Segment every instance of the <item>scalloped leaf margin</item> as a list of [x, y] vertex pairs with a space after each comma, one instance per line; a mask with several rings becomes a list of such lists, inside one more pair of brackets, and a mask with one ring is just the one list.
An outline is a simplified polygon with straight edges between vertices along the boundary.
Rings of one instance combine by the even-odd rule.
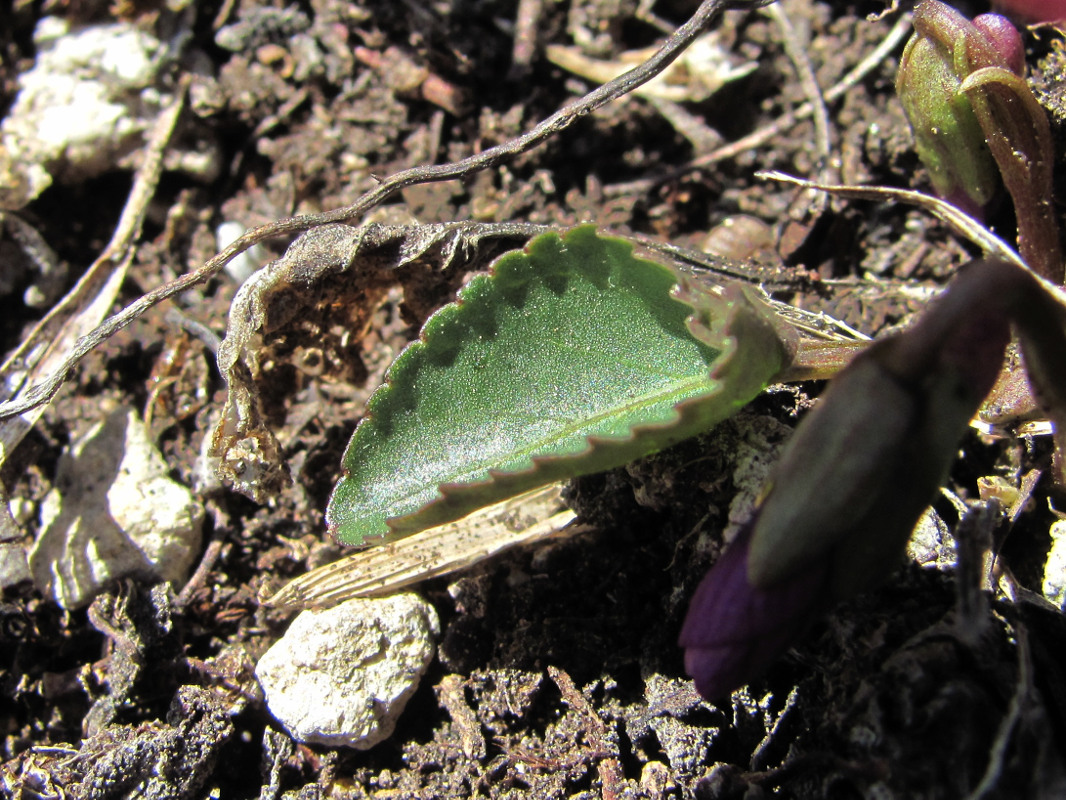
[[743, 286], [708, 286], [689, 274], [635, 255], [625, 239], [597, 235], [593, 226], [579, 226], [560, 236], [551, 232], [498, 259], [489, 274], [473, 278], [452, 303], [428, 319], [418, 340], [407, 347], [388, 370], [385, 383], [373, 395], [344, 455], [345, 475], [335, 488], [326, 514], [330, 532], [343, 544], [360, 545], [392, 540], [460, 518], [480, 508], [555, 481], [617, 467], [709, 429], [757, 395], [791, 361], [791, 346], [769, 307]]

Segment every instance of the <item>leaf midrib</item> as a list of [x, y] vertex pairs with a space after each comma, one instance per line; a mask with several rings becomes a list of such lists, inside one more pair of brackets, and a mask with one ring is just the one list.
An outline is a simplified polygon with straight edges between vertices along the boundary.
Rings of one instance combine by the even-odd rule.
[[[672, 397], [679, 398], [671, 406], [673, 418], [639, 423], [629, 426], [629, 439], [636, 427], [670, 426], [680, 415], [677, 408], [680, 403], [697, 399], [701, 394], [693, 391], [702, 385], [705, 389], [702, 394], [706, 396], [715, 393], [720, 387], [720, 383], [705, 376], [693, 376], [682, 385], [668, 392], [646, 394], [623, 405], [617, 405], [559, 429], [551, 437], [542, 437], [510, 452], [506, 460], [512, 462], [518, 460], [531, 463], [534, 456], [541, 455], [546, 458], [574, 456], [574, 452], [544, 452], [546, 442], [558, 441], [579, 434], [582, 429], [594, 427], [601, 421], [612, 416], [625, 416], [644, 408], [660, 404]], [[468, 470], [447, 481], [448, 484], [474, 485], [492, 479], [487, 475], [494, 462], [487, 459]], [[422, 488], [417, 491], [393, 496], [397, 504], [414, 498], [426, 490]], [[603, 438], [621, 442], [627, 440], [622, 436], [611, 436], [604, 434]], [[530, 467], [510, 470], [503, 474], [517, 474]], [[387, 519], [408, 515], [401, 514]], [[438, 483], [434, 489], [443, 484]]]

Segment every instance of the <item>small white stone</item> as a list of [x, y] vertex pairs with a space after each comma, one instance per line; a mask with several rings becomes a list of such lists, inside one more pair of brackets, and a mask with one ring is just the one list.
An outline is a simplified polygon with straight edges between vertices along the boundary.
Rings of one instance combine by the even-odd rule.
[[[231, 259], [223, 269], [238, 283], [242, 283], [260, 268], [269, 258], [269, 254], [259, 242]], [[224, 221], [216, 227], [216, 246], [219, 251], [223, 250], [247, 232], [245, 228], [241, 223], [234, 221]]]
[[407, 593], [383, 598], [353, 599], [330, 609], [301, 612], [285, 635], [260, 660], [255, 670], [271, 713], [298, 741], [366, 750], [388, 737], [434, 655], [434, 642], [440, 626], [434, 609], [415, 594]]
[[907, 555], [921, 566], [934, 568], [944, 571], [953, 570], [958, 561], [954, 539], [949, 528], [936, 511], [931, 508], [924, 511], [912, 532], [907, 545]]
[[126, 23], [85, 27], [77, 30], [47, 17], [40, 21], [34, 38], [39, 48], [34, 66], [19, 76], [19, 93], [0, 127], [0, 208], [20, 208], [32, 200], [58, 177], [74, 180], [95, 176], [109, 169], [142, 145], [145, 130], [151, 125], [165, 98], [145, 91], [157, 78], [166, 46], [150, 34]]
[[147, 429], [132, 409], [119, 409], [95, 426], [60, 457], [54, 488], [44, 499], [41, 510], [42, 528], [28, 558], [37, 588], [68, 609], [89, 603], [107, 581], [133, 575], [182, 583], [200, 549], [204, 509], [186, 488], [170, 479], [166, 463], [150, 441]]
[[1044, 596], [1061, 609], [1066, 609], [1066, 521], [1060, 520], [1051, 525], [1050, 533], [1052, 541], [1050, 550], [1045, 564], [1042, 589]]

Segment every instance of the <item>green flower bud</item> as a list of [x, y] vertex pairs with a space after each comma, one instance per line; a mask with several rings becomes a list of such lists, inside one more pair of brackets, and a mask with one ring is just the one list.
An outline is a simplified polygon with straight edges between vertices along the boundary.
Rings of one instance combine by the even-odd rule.
[[997, 169], [970, 100], [960, 89], [964, 76], [958, 73], [957, 46], [968, 36], [983, 36], [961, 14], [940, 3], [923, 3], [918, 9], [933, 8], [926, 26], [916, 17], [914, 34], [906, 46], [897, 76], [896, 89], [914, 133], [916, 149], [938, 194], [969, 213], [979, 215], [998, 189]]
[[1025, 81], [1021, 35], [1005, 18], [992, 14], [981, 15], [972, 22], [939, 0], [923, 0], [914, 12], [915, 33], [905, 49], [897, 79], [897, 91], [913, 129], [917, 152], [929, 171], [935, 192], [964, 210], [978, 216], [997, 191], [996, 168], [1015, 203], [1020, 254], [1035, 272], [1059, 284], [1063, 279], [1062, 255], [1052, 201], [1052, 167], [1054, 155], [1048, 118]]

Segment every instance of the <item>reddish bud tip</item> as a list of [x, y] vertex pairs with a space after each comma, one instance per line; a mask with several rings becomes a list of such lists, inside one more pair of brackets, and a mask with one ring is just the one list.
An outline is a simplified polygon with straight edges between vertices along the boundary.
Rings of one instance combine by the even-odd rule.
[[982, 14], [971, 20], [974, 27], [984, 34], [989, 43], [1002, 59], [1004, 65], [1020, 77], [1024, 77], [1025, 71], [1025, 58], [1024, 45], [1021, 35], [1015, 26], [1003, 16], [996, 14]]

